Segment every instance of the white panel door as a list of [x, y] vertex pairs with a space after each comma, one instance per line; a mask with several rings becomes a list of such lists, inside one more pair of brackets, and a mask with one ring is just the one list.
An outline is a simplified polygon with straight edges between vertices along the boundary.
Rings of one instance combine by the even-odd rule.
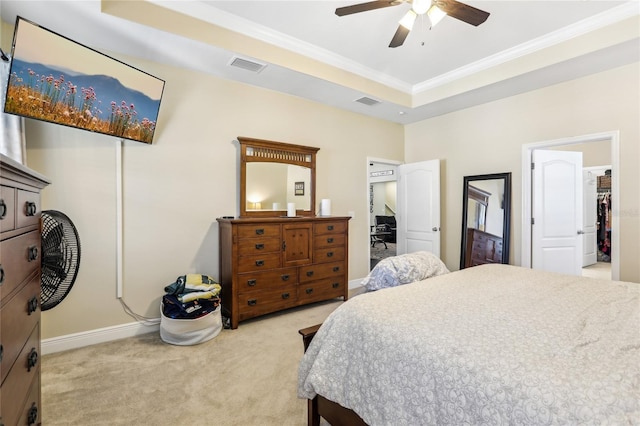
[[440, 257], [440, 160], [433, 160], [423, 162], [406, 164], [398, 166], [397, 197], [397, 254], [409, 253], [419, 251], [429, 251]]
[[533, 154], [534, 168], [533, 172], [532, 231], [532, 268], [574, 275], [581, 275], [582, 259], [582, 223], [583, 219], [582, 162], [582, 152], [535, 150]]
[[597, 263], [597, 176], [589, 170], [583, 170], [583, 227], [584, 231], [583, 238], [583, 257], [582, 266], [584, 267]]

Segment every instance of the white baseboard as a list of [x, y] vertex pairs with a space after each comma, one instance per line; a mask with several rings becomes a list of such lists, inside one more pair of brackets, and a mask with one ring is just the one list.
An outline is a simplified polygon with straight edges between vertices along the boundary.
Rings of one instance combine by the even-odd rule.
[[360, 288], [363, 285], [361, 284], [364, 278], [359, 278], [361, 279], [350, 280], [348, 283], [348, 289], [351, 290]]
[[[91, 345], [135, 336], [153, 332], [159, 332], [160, 318], [153, 320], [154, 324], [150, 325], [146, 325], [136, 322], [114, 326], [61, 336], [42, 340], [41, 345], [41, 351], [43, 355], [74, 349]], [[361, 288], [362, 279], [349, 280], [348, 286], [349, 290], [352, 290]]]
[[77, 333], [47, 339], [43, 339], [41, 343], [41, 353], [44, 355], [106, 342], [153, 332], [159, 332], [160, 318], [156, 320], [152, 320], [150, 325], [145, 325], [137, 322], [108, 327]]

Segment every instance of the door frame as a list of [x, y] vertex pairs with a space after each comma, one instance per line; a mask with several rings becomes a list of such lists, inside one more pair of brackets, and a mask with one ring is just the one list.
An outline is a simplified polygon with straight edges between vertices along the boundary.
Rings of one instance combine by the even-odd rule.
[[620, 193], [618, 176], [620, 160], [619, 139], [619, 130], [605, 132], [531, 143], [522, 145], [522, 205], [521, 266], [531, 268], [532, 258], [532, 227], [531, 223], [532, 215], [532, 184], [531, 167], [533, 150], [568, 145], [608, 141], [611, 146], [611, 175], [612, 213], [615, 219], [612, 225], [611, 247], [612, 251], [611, 273], [613, 280], [620, 280], [619, 266], [620, 262], [620, 246], [619, 239], [620, 235], [619, 214]]

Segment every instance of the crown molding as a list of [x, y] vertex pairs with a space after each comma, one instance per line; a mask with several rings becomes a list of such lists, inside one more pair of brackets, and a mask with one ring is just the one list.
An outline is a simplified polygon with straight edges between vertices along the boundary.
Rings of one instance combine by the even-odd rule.
[[184, 2], [161, 0], [148, 0], [149, 2], [189, 16], [197, 18], [221, 27], [268, 43], [343, 70], [410, 95], [416, 95], [533, 53], [640, 14], [640, 2], [633, 0], [553, 32], [446, 73], [434, 78], [413, 85], [384, 73], [379, 72], [335, 53], [287, 35], [246, 19], [211, 6], [200, 0]]
[[636, 1], [630, 1], [626, 3], [548, 34], [482, 59], [413, 86], [411, 94], [415, 95], [455, 81], [533, 53], [621, 21], [634, 16], [640, 15], [640, 4]]
[[384, 73], [379, 72], [354, 61], [312, 44], [290, 36], [249, 20], [208, 5], [202, 1], [195, 1], [181, 2], [161, 0], [148, 0], [149, 2], [186, 15], [200, 19], [215, 25], [276, 46], [354, 74], [408, 94], [412, 92], [411, 84]]

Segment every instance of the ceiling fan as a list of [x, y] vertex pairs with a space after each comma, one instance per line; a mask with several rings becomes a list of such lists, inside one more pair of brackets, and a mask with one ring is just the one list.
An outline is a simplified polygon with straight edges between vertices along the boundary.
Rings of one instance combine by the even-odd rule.
[[404, 3], [411, 3], [412, 7], [403, 17], [399, 22], [399, 26], [388, 47], [394, 48], [402, 45], [412, 28], [417, 16], [427, 14], [431, 22], [432, 27], [436, 25], [443, 18], [448, 15], [472, 25], [477, 26], [485, 22], [490, 14], [484, 11], [454, 0], [385, 0], [381, 1], [373, 1], [337, 8], [334, 13], [339, 16], [343, 16], [372, 10], [394, 6]]

